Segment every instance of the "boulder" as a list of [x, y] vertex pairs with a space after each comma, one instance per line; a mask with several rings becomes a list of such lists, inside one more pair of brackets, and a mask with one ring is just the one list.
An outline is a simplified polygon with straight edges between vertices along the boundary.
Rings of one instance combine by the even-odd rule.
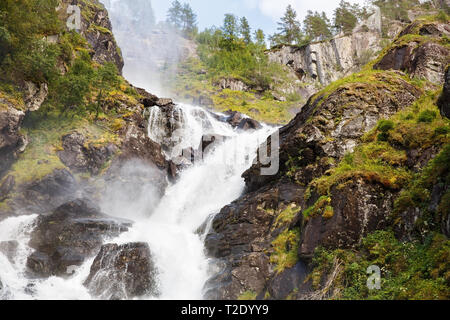
[[[360, 179], [346, 184], [343, 188], [333, 187], [331, 191], [331, 207], [333, 207], [333, 214], [331, 217], [321, 215], [309, 217], [304, 221], [301, 237], [301, 244], [299, 248], [299, 254], [301, 258], [308, 259], [312, 257], [315, 249], [320, 246], [325, 248], [332, 249], [340, 248], [347, 249], [359, 244], [360, 240], [373, 231], [382, 229], [388, 225], [388, 219], [391, 212], [392, 212], [395, 195], [377, 184], [371, 184]], [[313, 205], [318, 198], [313, 196], [308, 205]]]
[[17, 191], [9, 203], [13, 210], [19, 213], [24, 214], [46, 213], [51, 212], [64, 203], [74, 199], [78, 196], [79, 186], [74, 176], [67, 169], [57, 169], [41, 179], [28, 182], [16, 187]]
[[229, 117], [225, 120], [233, 127], [238, 127], [240, 123], [243, 119], [243, 115], [240, 113], [236, 111], [233, 111], [230, 110], [225, 112], [225, 114]]
[[89, 275], [84, 284], [90, 291], [93, 295], [102, 299], [110, 299], [114, 300], [123, 299], [130, 299], [147, 295], [157, 295], [156, 271], [148, 244], [144, 243], [129, 243], [124, 245], [110, 244], [102, 246], [91, 267]]
[[62, 141], [63, 150], [58, 153], [60, 160], [69, 168], [76, 172], [88, 172], [93, 175], [97, 175], [106, 162], [116, 153], [117, 147], [112, 143], [102, 146], [86, 145], [86, 140], [84, 136], [77, 132], [73, 132], [73, 133], [63, 136]]
[[248, 118], [246, 118], [241, 120], [238, 126], [238, 129], [246, 131], [249, 130], [257, 130], [262, 128], [262, 126], [258, 121]]
[[[444, 83], [444, 75], [446, 67], [450, 62], [450, 49], [438, 41], [444, 36], [450, 37], [450, 28], [448, 24], [435, 22], [424, 23], [419, 20], [407, 26], [399, 35], [397, 42], [394, 42], [392, 48], [383, 56], [379, 62], [374, 65], [374, 69], [385, 70], [391, 69], [405, 71], [412, 77], [423, 78], [440, 85]], [[427, 36], [428, 40], [423, 41], [413, 40], [406, 43], [401, 42], [406, 35], [416, 35]]]
[[29, 246], [35, 250], [27, 259], [27, 268], [36, 276], [42, 277], [59, 276], [69, 276], [73, 272], [73, 268], [82, 264], [86, 258], [90, 257], [96, 254], [102, 245], [105, 238], [115, 237], [128, 230], [132, 223], [131, 221], [113, 218], [100, 212], [99, 208], [89, 201], [80, 199], [65, 204], [56, 209], [52, 214], [39, 216], [36, 222], [36, 228], [32, 231]]

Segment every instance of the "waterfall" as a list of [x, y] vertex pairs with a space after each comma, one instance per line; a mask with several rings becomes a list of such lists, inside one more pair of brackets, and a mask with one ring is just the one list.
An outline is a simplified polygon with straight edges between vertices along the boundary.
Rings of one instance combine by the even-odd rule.
[[[216, 146], [204, 159], [181, 172], [177, 181], [169, 186], [164, 195], [151, 214], [134, 216], [134, 212], [115, 211], [112, 206], [103, 206], [102, 210], [109, 215], [133, 217], [135, 222], [128, 232], [108, 242], [120, 244], [132, 242], [143, 242], [149, 245], [157, 271], [158, 296], [142, 297], [149, 299], [203, 299], [203, 286], [208, 278], [209, 261], [204, 252], [204, 237], [209, 228], [199, 228], [209, 221], [223, 207], [238, 198], [242, 193], [245, 186], [241, 175], [251, 164], [256, 155], [257, 148], [275, 129], [267, 126], [257, 131], [240, 131], [233, 128], [227, 123], [220, 120], [224, 115], [216, 115], [199, 107], [180, 104], [174, 112], [178, 112], [179, 144], [183, 147], [198, 148], [203, 135], [215, 134], [227, 137], [224, 142]], [[38, 215], [8, 218], [0, 223], [0, 241], [17, 241], [18, 246], [13, 258], [9, 257], [0, 251], [0, 299], [95, 299], [83, 285], [87, 277], [94, 258], [89, 259], [68, 278], [51, 277], [47, 279], [31, 279], [26, 272], [26, 259], [32, 251], [28, 246], [29, 234]], [[150, 109], [149, 126], [149, 136], [158, 142], [167, 142], [167, 121], [172, 119], [164, 119], [164, 113], [158, 107]], [[128, 206], [128, 211], [136, 211], [136, 206]], [[144, 192], [139, 197], [152, 197]], [[169, 147], [166, 151], [169, 157], [172, 151]], [[123, 204], [120, 208], [126, 208], [128, 204]], [[142, 199], [139, 203], [148, 203]], [[170, 117], [176, 117], [173, 112]], [[169, 130], [175, 129], [169, 126]]]

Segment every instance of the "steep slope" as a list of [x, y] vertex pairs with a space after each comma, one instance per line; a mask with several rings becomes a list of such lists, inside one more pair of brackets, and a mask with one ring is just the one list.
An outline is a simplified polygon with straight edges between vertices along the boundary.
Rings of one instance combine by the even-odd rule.
[[[387, 299], [412, 298], [449, 299], [448, 259], [448, 165], [449, 119], [439, 115], [437, 104], [439, 89], [431, 82], [436, 81], [435, 73], [423, 72], [431, 79], [419, 80], [398, 71], [379, 71], [371, 70], [373, 64], [386, 58], [386, 54], [397, 46], [395, 41], [391, 48], [387, 48], [377, 60], [367, 66], [363, 72], [335, 82], [312, 97], [293, 121], [280, 130], [280, 172], [275, 176], [260, 176], [261, 164], [255, 165], [243, 175], [247, 183], [248, 193], [222, 210], [213, 220], [211, 232], [206, 239], [206, 246], [210, 255], [216, 259], [219, 272], [208, 283], [208, 297], [222, 299], [250, 298], [269, 299], [383, 298]], [[383, 271], [382, 290], [369, 290], [366, 285], [366, 268], [377, 264]], [[421, 58], [433, 56], [434, 49], [426, 45], [420, 57], [416, 54], [415, 70], [425, 70], [429, 64], [428, 59]], [[430, 41], [445, 41], [445, 35], [436, 38], [430, 37]], [[404, 30], [411, 30], [416, 22]], [[448, 55], [436, 59], [448, 59]]]
[[[113, 35], [107, 12], [101, 3], [95, 0], [77, 2], [81, 12], [81, 29], [77, 32], [69, 30], [66, 23], [74, 11], [68, 10], [73, 1], [60, 1], [56, 13], [60, 22], [59, 33], [46, 35], [44, 44], [56, 52], [55, 61], [49, 62], [56, 67], [51, 76], [40, 80], [12, 77], [0, 79], [0, 219], [16, 214], [48, 213], [67, 201], [83, 196], [86, 184], [92, 189], [85, 195], [97, 197], [108, 180], [117, 179], [124, 164], [131, 160], [138, 160], [155, 168], [154, 183], [162, 193], [167, 184], [166, 179], [169, 167], [159, 145], [147, 138], [147, 121], [142, 113], [146, 107], [157, 104], [158, 98], [140, 89], [133, 87], [119, 75], [124, 63]], [[35, 55], [42, 59], [49, 59], [37, 49]], [[40, 33], [29, 37], [41, 38]]]

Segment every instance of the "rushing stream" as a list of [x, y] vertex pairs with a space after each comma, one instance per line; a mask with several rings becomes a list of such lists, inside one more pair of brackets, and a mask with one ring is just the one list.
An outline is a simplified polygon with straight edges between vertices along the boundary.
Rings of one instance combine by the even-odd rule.
[[[135, 215], [136, 207], [131, 204], [124, 203], [120, 205], [121, 210], [113, 210], [118, 207], [102, 205], [102, 210], [107, 214], [129, 218], [136, 221], [131, 229], [117, 238], [107, 241], [112, 243], [145, 242], [149, 244], [158, 273], [159, 296], [145, 298], [176, 299], [202, 299], [204, 285], [208, 277], [208, 260], [204, 252], [204, 237], [209, 228], [208, 224], [213, 214], [218, 213], [222, 207], [230, 203], [242, 194], [244, 187], [244, 182], [240, 175], [250, 166], [255, 156], [258, 145], [264, 141], [274, 129], [266, 126], [256, 131], [242, 131], [232, 128], [228, 123], [218, 120], [218, 117], [200, 108], [181, 104], [178, 111], [182, 113], [183, 126], [180, 133], [180, 144], [184, 147], [197, 147], [205, 134], [216, 134], [228, 137], [223, 143], [217, 145], [202, 161], [182, 171], [176, 183], [170, 184], [162, 198], [150, 214]], [[1, 281], [4, 287], [4, 298], [11, 299], [92, 299], [83, 283], [88, 275], [93, 258], [87, 261], [68, 279], [53, 277], [46, 279], [28, 279], [25, 274], [27, 256], [33, 251], [28, 247], [29, 235], [37, 215], [10, 218], [0, 223], [0, 241], [16, 240], [19, 244], [15, 255], [10, 258], [0, 252]], [[158, 124], [162, 114], [154, 111], [149, 118], [149, 136], [156, 141], [160, 135]], [[152, 196], [142, 192], [139, 197]], [[205, 222], [207, 227], [199, 229]]]

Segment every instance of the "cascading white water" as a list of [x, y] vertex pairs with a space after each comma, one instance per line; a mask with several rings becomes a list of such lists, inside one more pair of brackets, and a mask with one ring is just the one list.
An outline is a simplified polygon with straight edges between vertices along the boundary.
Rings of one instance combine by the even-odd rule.
[[[151, 299], [203, 299], [203, 287], [208, 277], [208, 260], [204, 252], [204, 233], [200, 234], [198, 229], [211, 215], [219, 212], [222, 207], [230, 203], [241, 195], [245, 184], [241, 175], [250, 165], [256, 154], [257, 148], [275, 128], [268, 127], [252, 132], [237, 131], [201, 108], [180, 104], [179, 108], [183, 115], [183, 124], [180, 137], [182, 146], [197, 148], [203, 135], [214, 134], [229, 137], [221, 144], [216, 146], [202, 162], [198, 163], [182, 172], [177, 182], [169, 186], [163, 197], [150, 216], [135, 212], [142, 210], [145, 214], [145, 208], [139, 208], [122, 204], [119, 210], [114, 210], [114, 206], [101, 206], [107, 214], [135, 219], [135, 225], [127, 232], [110, 242], [121, 244], [131, 242], [145, 242], [149, 244], [158, 272], [158, 279], [160, 295], [156, 297], [145, 297]], [[11, 261], [0, 251], [0, 280], [4, 287], [0, 294], [0, 299], [95, 299], [82, 284], [88, 275], [93, 259], [88, 260], [68, 279], [53, 277], [43, 280], [26, 278], [26, 259], [32, 250], [28, 247], [29, 233], [37, 216], [27, 216], [8, 219], [0, 223], [0, 241], [16, 240], [19, 244], [16, 254]], [[155, 107], [149, 122], [149, 136], [158, 141], [158, 114]], [[153, 197], [153, 195], [142, 192], [139, 197]], [[148, 201], [137, 201], [144, 204]]]

